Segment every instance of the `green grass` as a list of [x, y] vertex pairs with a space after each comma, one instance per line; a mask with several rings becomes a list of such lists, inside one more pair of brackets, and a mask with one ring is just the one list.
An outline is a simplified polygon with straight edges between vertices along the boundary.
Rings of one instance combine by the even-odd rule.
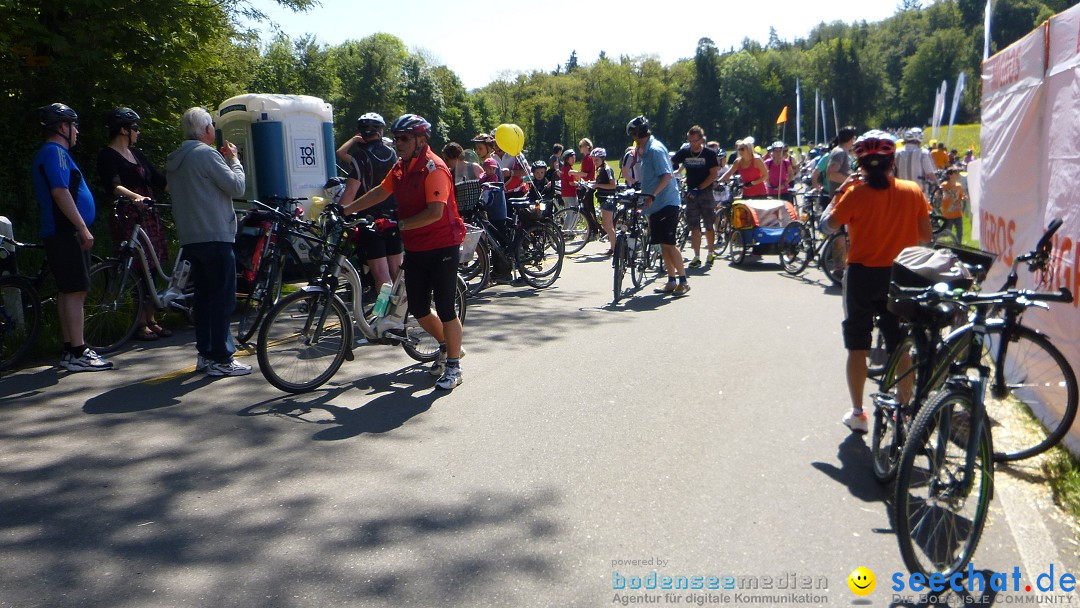
[[[980, 133], [981, 131], [981, 125], [977, 123], [974, 124], [954, 125], [951, 139], [947, 143], [948, 149], [956, 149], [962, 158], [968, 148], [974, 150], [976, 157], [981, 157]], [[946, 124], [939, 129], [937, 141], [945, 142], [946, 136], [948, 132], [948, 125]], [[923, 128], [927, 138], [925, 143], [929, 143], [931, 128], [928, 126]]]
[[1056, 501], [1068, 513], [1075, 519], [1080, 521], [1080, 462], [1065, 449], [1058, 447], [1053, 449], [1048, 460], [1043, 466], [1043, 472], [1047, 476]]

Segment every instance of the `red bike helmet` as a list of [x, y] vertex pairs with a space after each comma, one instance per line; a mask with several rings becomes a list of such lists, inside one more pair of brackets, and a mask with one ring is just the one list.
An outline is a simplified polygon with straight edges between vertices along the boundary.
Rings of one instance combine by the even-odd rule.
[[859, 159], [868, 156], [889, 156], [894, 154], [896, 149], [896, 138], [890, 133], [878, 130], [872, 130], [865, 133], [857, 139], [852, 150]]

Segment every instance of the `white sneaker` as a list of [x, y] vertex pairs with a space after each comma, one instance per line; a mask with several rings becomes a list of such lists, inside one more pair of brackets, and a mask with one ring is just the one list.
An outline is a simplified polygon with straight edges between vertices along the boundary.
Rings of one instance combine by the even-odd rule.
[[[440, 352], [437, 358], [433, 363], [428, 373], [433, 376], [440, 377], [444, 375], [446, 367], [445, 367], [447, 356], [447, 352], [440, 351]], [[465, 357], [466, 352], [463, 346], [459, 350], [459, 360]]]
[[458, 386], [462, 383], [462, 373], [460, 367], [455, 367], [453, 368], [447, 368], [445, 372], [436, 383], [436, 387], [445, 390], [450, 390]]
[[70, 371], [75, 372], [108, 370], [114, 368], [113, 363], [104, 359], [93, 350], [87, 347], [80, 356], [76, 357], [68, 353], [61, 359], [60, 365]]
[[849, 410], [843, 418], [843, 423], [853, 431], [859, 433], [864, 433], [868, 432], [868, 425], [866, 411], [859, 415], [855, 415], [853, 411]]
[[234, 359], [226, 363], [220, 363], [212, 362], [207, 366], [206, 371], [209, 376], [219, 377], [224, 376], [241, 376], [251, 374], [252, 367], [238, 362]]
[[211, 363], [211, 361], [201, 355], [197, 355], [197, 360], [195, 368], [195, 372], [205, 372]]

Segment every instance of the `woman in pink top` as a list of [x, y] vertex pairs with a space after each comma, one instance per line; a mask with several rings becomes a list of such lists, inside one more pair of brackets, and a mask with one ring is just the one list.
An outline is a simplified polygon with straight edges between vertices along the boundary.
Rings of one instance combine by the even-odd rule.
[[742, 180], [743, 186], [743, 199], [767, 197], [765, 182], [766, 182], [767, 170], [761, 158], [753, 150], [754, 140], [752, 136], [736, 142], [737, 146], [737, 158], [720, 179], [721, 183], [726, 181], [737, 171]]
[[789, 192], [788, 183], [794, 179], [794, 171], [791, 161], [783, 156], [785, 145], [779, 140], [769, 146], [769, 158], [764, 161], [768, 177], [766, 184], [767, 194], [773, 198], [780, 198], [793, 202], [793, 195]]

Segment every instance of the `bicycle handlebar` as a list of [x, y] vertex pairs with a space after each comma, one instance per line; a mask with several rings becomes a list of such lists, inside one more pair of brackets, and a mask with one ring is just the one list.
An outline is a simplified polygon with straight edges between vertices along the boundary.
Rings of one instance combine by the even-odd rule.
[[1000, 305], [1012, 303], [1024, 306], [1032, 306], [1039, 302], [1051, 302], [1072, 303], [1074, 294], [1067, 288], [1062, 286], [1057, 292], [1038, 292], [1033, 290], [1019, 289], [1013, 289], [992, 293], [965, 291], [958, 293], [942, 291], [938, 286], [928, 288], [922, 293], [912, 296], [910, 300], [921, 303], [927, 303], [954, 302], [966, 305], [978, 306], [987, 305]]

